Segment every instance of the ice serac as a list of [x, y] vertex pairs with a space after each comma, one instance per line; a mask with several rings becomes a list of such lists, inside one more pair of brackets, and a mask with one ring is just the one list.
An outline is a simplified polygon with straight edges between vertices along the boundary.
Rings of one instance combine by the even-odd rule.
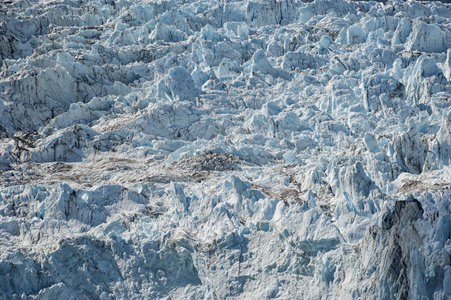
[[409, 36], [412, 31], [412, 20], [408, 18], [403, 18], [402, 20], [398, 21], [398, 24], [395, 31], [391, 42], [395, 45], [399, 44], [403, 44], [408, 41], [407, 40]]
[[447, 58], [445, 62], [444, 71], [444, 73], [448, 81], [451, 81], [451, 49], [448, 49], [447, 54]]
[[426, 153], [426, 149], [423, 143], [422, 143], [420, 135], [415, 124], [410, 123], [407, 132], [403, 133], [398, 136], [394, 137], [393, 144], [393, 148], [395, 152], [395, 156], [402, 169], [407, 172], [417, 174], [421, 173], [423, 169], [423, 165], [425, 161]]
[[263, 50], [259, 50], [254, 54], [253, 59], [252, 72], [256, 72], [257, 73], [259, 72], [266, 75], [270, 75], [274, 78], [278, 78], [278, 77], [282, 78], [286, 80], [290, 80], [291, 79], [291, 75], [287, 72], [283, 70], [272, 67], [268, 60], [264, 51]]
[[266, 2], [260, 1], [249, 1], [246, 6], [245, 16], [247, 21], [259, 26], [270, 25], [286, 25], [296, 21], [297, 17], [297, 10], [298, 2], [291, 0], [283, 0], [279, 1], [275, 0], [271, 0]]
[[[415, 224], [422, 215], [423, 210], [420, 202], [415, 199], [408, 200], [400, 201], [395, 202], [394, 210], [385, 212], [382, 218], [381, 227], [376, 229], [371, 233], [376, 243], [382, 243], [381, 247], [375, 247], [375, 249], [383, 249], [381, 253], [374, 256], [384, 257], [384, 263], [379, 271], [382, 276], [377, 284], [381, 286], [381, 292], [378, 296], [382, 298], [390, 297], [390, 295], [397, 294], [397, 299], [409, 298], [414, 296], [427, 297], [426, 290], [425, 266], [417, 249], [421, 247], [420, 240], [415, 230]], [[413, 290], [409, 284], [412, 280], [416, 282], [416, 286]]]
[[450, 43], [448, 38], [450, 33], [443, 32], [437, 25], [433, 24], [427, 24], [420, 20], [415, 20], [412, 24], [412, 30], [406, 42], [408, 50], [413, 50], [427, 52], [444, 52], [450, 47]]
[[437, 65], [434, 59], [423, 54], [416, 62], [412, 72], [409, 77], [406, 89], [407, 95], [410, 98], [417, 104], [423, 103], [426, 104], [430, 101], [431, 96], [440, 92], [449, 90], [450, 88], [448, 82], [441, 69]]
[[158, 87], [158, 96], [171, 102], [175, 100], [181, 101], [186, 100], [195, 101], [196, 96], [199, 92], [195, 85], [194, 81], [189, 73], [185, 68], [179, 67], [175, 67], [170, 69], [168, 74], [161, 82]]
[[450, 164], [451, 156], [451, 116], [449, 112], [445, 119], [443, 120], [439, 130], [437, 133], [436, 137], [430, 146], [430, 150], [427, 155], [425, 167], [429, 170], [439, 169]]
[[234, 0], [226, 1], [33, 0], [0, 2], [0, 299], [388, 299], [451, 299], [451, 83], [451, 5], [433, 1]]

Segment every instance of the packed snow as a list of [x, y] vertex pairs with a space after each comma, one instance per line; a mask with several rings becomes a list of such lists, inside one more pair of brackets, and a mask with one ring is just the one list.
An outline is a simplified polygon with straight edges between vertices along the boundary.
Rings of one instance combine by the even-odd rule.
[[341, 0], [238, 0], [222, 1], [31, 0], [0, 2], [0, 299], [451, 299], [451, 3], [410, 1], [356, 2]]

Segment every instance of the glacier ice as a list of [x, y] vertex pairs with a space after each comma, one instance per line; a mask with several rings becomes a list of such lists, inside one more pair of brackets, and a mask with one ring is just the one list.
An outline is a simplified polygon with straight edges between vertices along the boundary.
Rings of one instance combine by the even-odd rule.
[[449, 299], [451, 295], [451, 5], [442, 2], [317, 0], [150, 1], [106, 0], [35, 0], [0, 2], [0, 299], [140, 299], [304, 299]]

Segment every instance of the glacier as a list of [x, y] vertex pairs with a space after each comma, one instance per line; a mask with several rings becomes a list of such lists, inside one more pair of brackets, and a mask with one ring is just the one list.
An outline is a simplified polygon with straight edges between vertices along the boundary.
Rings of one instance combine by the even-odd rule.
[[267, 0], [194, 1], [172, 0], [40, 0], [0, 2], [0, 299], [413, 299], [451, 299], [451, 4], [429, 1]]

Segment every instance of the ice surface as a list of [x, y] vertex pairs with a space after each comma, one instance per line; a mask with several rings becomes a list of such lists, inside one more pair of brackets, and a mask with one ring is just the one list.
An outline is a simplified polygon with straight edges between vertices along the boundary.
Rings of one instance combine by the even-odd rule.
[[390, 2], [331, 0], [212, 1], [43, 0], [37, 1], [8, 1], [0, 4], [0, 299], [268, 299], [449, 299], [451, 295], [451, 165], [451, 5], [438, 2], [394, 1]]

